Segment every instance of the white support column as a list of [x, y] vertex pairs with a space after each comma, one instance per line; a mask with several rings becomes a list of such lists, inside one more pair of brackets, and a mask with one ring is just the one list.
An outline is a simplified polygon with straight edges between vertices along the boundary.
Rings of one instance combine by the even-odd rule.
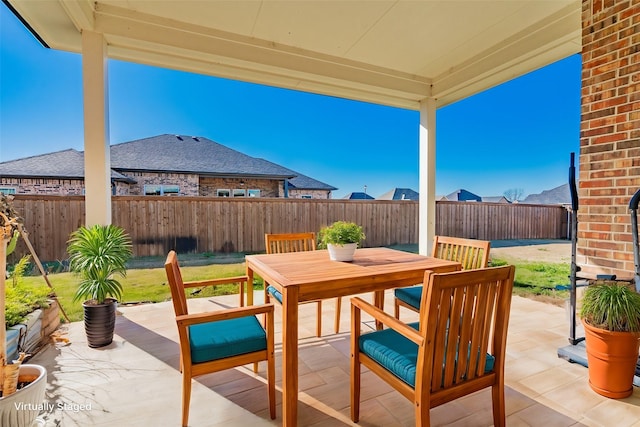
[[435, 199], [435, 179], [436, 163], [435, 154], [436, 140], [435, 136], [436, 126], [436, 102], [435, 98], [425, 98], [420, 104], [419, 158], [419, 253], [423, 255], [430, 255], [430, 251], [435, 234], [435, 216], [436, 212]]
[[108, 106], [107, 51], [107, 46], [103, 34], [90, 31], [83, 29], [82, 38], [83, 96], [84, 100], [84, 132], [85, 208], [87, 226], [99, 224], [104, 225], [111, 224], [112, 215], [111, 206], [111, 182]]

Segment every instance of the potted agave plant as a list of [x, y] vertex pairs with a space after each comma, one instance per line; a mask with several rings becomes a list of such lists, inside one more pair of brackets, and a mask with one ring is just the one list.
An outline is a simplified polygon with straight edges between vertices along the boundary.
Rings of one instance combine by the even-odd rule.
[[597, 393], [610, 398], [625, 398], [633, 393], [633, 380], [640, 343], [640, 294], [627, 285], [614, 282], [603, 282], [588, 286], [582, 300], [581, 316], [585, 331], [586, 345], [590, 387]]
[[46, 385], [46, 369], [42, 366], [22, 363], [25, 355], [21, 354], [19, 360], [9, 364], [7, 360], [6, 345], [5, 302], [6, 257], [15, 247], [15, 243], [18, 237], [22, 219], [15, 210], [12, 204], [13, 197], [0, 192], [0, 314], [0, 366], [0, 426], [24, 427], [31, 426], [35, 420], [43, 403]]
[[358, 245], [366, 237], [363, 231], [362, 227], [352, 222], [338, 221], [330, 225], [321, 229], [319, 233], [319, 247], [328, 249], [329, 255], [331, 260], [340, 261], [352, 261]]
[[112, 225], [95, 225], [91, 227], [81, 227], [72, 233], [68, 242], [67, 251], [70, 257], [69, 262], [70, 270], [76, 273], [81, 279], [73, 301], [83, 300], [85, 330], [89, 347], [96, 348], [108, 345], [112, 342], [114, 332], [117, 300], [122, 297], [122, 286], [116, 277], [126, 277], [126, 263], [132, 255], [132, 247], [130, 237], [122, 228]]

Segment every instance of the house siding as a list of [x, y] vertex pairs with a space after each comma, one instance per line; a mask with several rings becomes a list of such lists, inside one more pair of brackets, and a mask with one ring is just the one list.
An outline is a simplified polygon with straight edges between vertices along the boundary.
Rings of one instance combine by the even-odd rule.
[[30, 194], [53, 195], [63, 195], [67, 196], [74, 195], [83, 195], [84, 185], [84, 180], [78, 179], [56, 179], [34, 178], [8, 178], [4, 177], [0, 179], [0, 187], [4, 187], [15, 188], [17, 194]]
[[588, 277], [597, 274], [615, 274], [621, 277], [630, 277], [634, 271], [633, 248], [628, 204], [631, 197], [640, 187], [640, 49], [640, 4], [636, 1], [582, 0], [582, 75], [579, 194], [580, 198], [578, 242], [578, 263], [582, 268], [582, 274]]
[[[326, 190], [316, 190], [294, 189], [289, 188], [289, 198], [300, 199], [304, 196], [310, 195], [314, 199], [331, 199], [331, 192]], [[284, 197], [284, 190], [281, 186], [280, 197]]]
[[136, 172], [122, 170], [117, 170], [122, 174], [135, 180], [136, 184], [130, 184], [128, 195], [144, 195], [144, 185], [175, 185], [179, 186], [179, 195], [192, 196], [198, 195], [198, 174], [164, 173]]
[[202, 177], [199, 182], [200, 186], [199, 195], [206, 197], [217, 197], [217, 189], [227, 189], [232, 191], [235, 189], [243, 189], [247, 190], [252, 189], [256, 189], [260, 190], [260, 197], [278, 197], [279, 191], [278, 193], [279, 182], [275, 180], [248, 178], [229, 178], [207, 177]]

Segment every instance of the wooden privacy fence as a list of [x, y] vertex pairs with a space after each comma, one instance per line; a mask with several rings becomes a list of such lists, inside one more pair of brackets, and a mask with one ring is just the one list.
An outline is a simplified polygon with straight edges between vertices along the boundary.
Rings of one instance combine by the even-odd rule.
[[545, 205], [463, 202], [437, 201], [436, 206], [436, 234], [459, 237], [487, 240], [518, 239], [560, 239], [569, 238], [568, 225], [568, 211], [564, 207], [556, 205]]
[[[112, 223], [124, 228], [132, 237], [135, 256], [152, 256], [165, 255], [171, 248], [181, 252], [264, 252], [264, 233], [317, 231], [323, 226], [337, 220], [353, 221], [363, 226], [366, 236], [365, 247], [418, 243], [418, 203], [413, 201], [282, 199], [258, 198], [232, 199], [192, 197], [115, 196], [112, 199]], [[437, 202], [436, 234], [492, 240], [515, 239], [567, 238], [567, 214], [564, 208], [557, 206], [462, 202]], [[13, 203], [25, 219], [25, 227], [40, 259], [48, 261], [67, 259], [66, 243], [71, 232], [84, 223], [84, 196], [43, 196], [17, 195]], [[13, 260], [27, 252], [27, 248], [20, 245], [12, 256]]]

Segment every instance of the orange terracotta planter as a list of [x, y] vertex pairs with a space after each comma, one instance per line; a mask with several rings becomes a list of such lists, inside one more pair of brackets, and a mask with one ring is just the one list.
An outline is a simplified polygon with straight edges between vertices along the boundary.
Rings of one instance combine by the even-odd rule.
[[590, 386], [595, 392], [606, 397], [619, 399], [627, 397], [633, 393], [633, 379], [640, 346], [640, 334], [625, 332], [612, 332], [594, 327], [582, 321], [585, 330], [585, 334]]

